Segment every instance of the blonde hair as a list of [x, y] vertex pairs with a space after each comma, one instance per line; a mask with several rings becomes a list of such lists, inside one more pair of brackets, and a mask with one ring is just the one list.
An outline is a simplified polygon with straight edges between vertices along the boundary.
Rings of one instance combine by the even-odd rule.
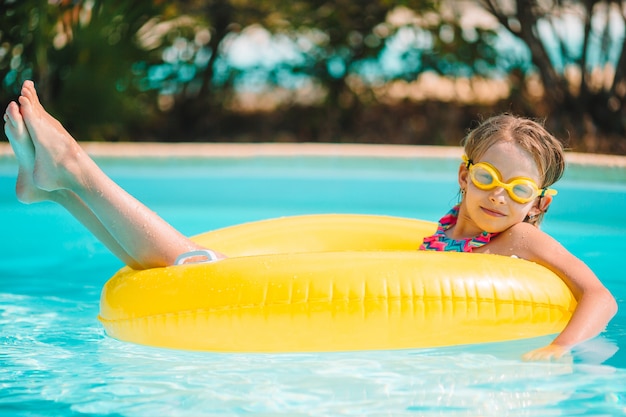
[[[462, 141], [468, 159], [476, 161], [494, 144], [500, 142], [514, 142], [533, 157], [539, 171], [541, 183], [540, 188], [549, 187], [562, 177], [565, 167], [563, 144], [545, 129], [543, 123], [509, 114], [502, 114], [490, 118], [484, 121], [476, 128], [470, 131]], [[534, 225], [538, 226], [546, 212], [542, 212], [535, 220], [527, 218], [525, 221]]]

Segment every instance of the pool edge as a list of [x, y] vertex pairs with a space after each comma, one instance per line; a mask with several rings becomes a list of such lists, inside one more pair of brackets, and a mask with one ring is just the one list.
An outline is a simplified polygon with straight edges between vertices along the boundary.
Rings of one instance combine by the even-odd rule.
[[[105, 157], [128, 158], [145, 157], [149, 158], [192, 157], [198, 158], [207, 157], [243, 157], [266, 156], [341, 156], [366, 157], [411, 158], [416, 157], [449, 158], [461, 157], [462, 147], [442, 146], [396, 145], [378, 144], [342, 144], [320, 143], [166, 143], [144, 142], [140, 143], [128, 142], [111, 143], [99, 142], [82, 142], [81, 145], [87, 153], [94, 157]], [[567, 152], [566, 159], [569, 164], [617, 167], [626, 167], [626, 156], [614, 155]], [[0, 157], [13, 156], [13, 151], [8, 143], [0, 143]]]

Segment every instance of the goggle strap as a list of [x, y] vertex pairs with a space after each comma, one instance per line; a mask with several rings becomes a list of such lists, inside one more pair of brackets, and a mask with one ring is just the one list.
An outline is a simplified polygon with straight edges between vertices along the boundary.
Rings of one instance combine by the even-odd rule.
[[466, 163], [466, 168], [469, 169], [473, 164], [473, 160], [469, 159], [466, 155], [463, 155], [463, 159]]

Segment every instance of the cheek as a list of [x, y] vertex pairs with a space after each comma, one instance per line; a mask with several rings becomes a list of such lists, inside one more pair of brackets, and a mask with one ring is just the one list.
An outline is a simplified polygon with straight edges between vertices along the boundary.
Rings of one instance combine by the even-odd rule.
[[510, 212], [511, 216], [515, 223], [519, 223], [523, 222], [530, 213], [533, 206], [533, 202], [525, 204], [513, 203], [512, 202]]
[[475, 215], [480, 209], [480, 207], [483, 203], [487, 196], [486, 195], [487, 192], [476, 188], [473, 184], [469, 184], [466, 189], [465, 197], [463, 198], [466, 208], [471, 215]]
[[466, 192], [465, 197], [467, 199], [468, 203], [472, 203], [472, 205], [477, 205], [484, 200], [489, 197], [490, 190], [484, 190], [480, 189], [470, 182], [468, 182], [465, 188]]

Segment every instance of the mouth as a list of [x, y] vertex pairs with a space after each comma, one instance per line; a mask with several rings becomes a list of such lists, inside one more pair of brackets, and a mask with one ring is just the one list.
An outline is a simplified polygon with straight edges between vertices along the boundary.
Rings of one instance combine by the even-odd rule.
[[481, 207], [481, 210], [488, 215], [494, 217], [505, 217], [506, 215], [507, 214], [498, 211], [485, 208], [486, 207]]

